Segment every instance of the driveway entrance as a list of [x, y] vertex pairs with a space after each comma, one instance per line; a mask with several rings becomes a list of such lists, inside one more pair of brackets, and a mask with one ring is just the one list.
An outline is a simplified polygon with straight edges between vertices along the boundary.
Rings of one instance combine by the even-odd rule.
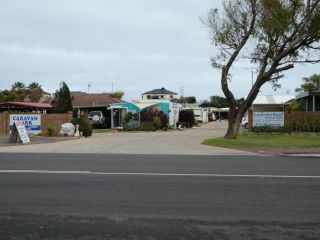
[[101, 134], [95, 134], [89, 138], [84, 138], [68, 141], [46, 144], [39, 144], [20, 146], [1, 147], [0, 152], [30, 152], [63, 153], [82, 153], [133, 154], [168, 154], [191, 155], [240, 155], [238, 154], [247, 155], [251, 153], [236, 150], [214, 147], [206, 146], [201, 144], [204, 139], [216, 137], [222, 137], [225, 133], [227, 126], [227, 122], [223, 121], [221, 122], [211, 122], [200, 127], [183, 131], [153, 132], [125, 132]]

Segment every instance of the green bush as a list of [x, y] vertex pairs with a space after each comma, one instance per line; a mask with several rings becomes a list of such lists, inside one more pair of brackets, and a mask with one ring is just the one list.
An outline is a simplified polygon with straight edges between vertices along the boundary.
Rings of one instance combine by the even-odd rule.
[[53, 125], [49, 125], [46, 130], [46, 135], [49, 136], [54, 136], [56, 131], [54, 126]]
[[75, 118], [72, 120], [72, 124], [77, 125], [79, 125], [79, 132], [82, 132], [83, 136], [86, 137], [92, 136], [92, 127], [88, 120], [84, 118]]
[[157, 129], [155, 127], [153, 122], [141, 122], [139, 128], [136, 130], [143, 131], [156, 131]]
[[162, 125], [162, 121], [161, 121], [160, 117], [155, 117], [153, 120], [153, 125], [156, 130], [157, 130], [161, 129]]
[[177, 125], [182, 125], [183, 127], [192, 128], [196, 123], [193, 110], [189, 109], [190, 110], [184, 110], [180, 111], [179, 116], [179, 123], [178, 121]]

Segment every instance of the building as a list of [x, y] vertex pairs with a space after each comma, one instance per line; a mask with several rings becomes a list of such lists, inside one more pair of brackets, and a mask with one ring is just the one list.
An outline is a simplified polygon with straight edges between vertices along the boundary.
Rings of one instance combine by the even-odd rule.
[[142, 94], [142, 99], [153, 99], [170, 100], [176, 98], [178, 98], [178, 94], [174, 92], [168, 90], [164, 88], [160, 88], [162, 89], [156, 89], [146, 92]]
[[4, 103], [0, 103], [0, 112], [5, 112], [3, 111], [11, 112], [13, 111], [18, 112], [32, 112], [45, 113], [50, 112], [52, 108], [51, 104], [47, 103], [31, 102], [2, 102]]
[[320, 111], [320, 90], [315, 90], [317, 91], [305, 92], [304, 92], [300, 94], [296, 97], [298, 102], [300, 103], [303, 109], [303, 110], [308, 112], [310, 111], [314, 112], [316, 111]]
[[101, 111], [105, 117], [107, 122], [106, 123], [107, 128], [111, 128], [111, 113], [110, 108], [108, 111], [108, 106], [109, 108], [111, 104], [118, 103], [126, 103], [123, 100], [114, 98], [111, 97], [111, 93], [88, 93], [82, 92], [78, 91], [80, 92], [71, 92], [73, 106], [74, 112], [74, 116], [82, 117], [86, 118], [91, 111]]

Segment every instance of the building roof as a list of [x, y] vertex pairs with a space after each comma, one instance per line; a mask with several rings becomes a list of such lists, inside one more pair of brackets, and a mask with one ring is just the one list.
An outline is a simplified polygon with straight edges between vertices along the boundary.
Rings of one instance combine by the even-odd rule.
[[296, 98], [295, 97], [294, 95], [280, 95], [276, 96], [272, 95], [266, 95], [264, 96], [256, 96], [258, 97], [254, 100], [253, 105], [279, 105], [284, 104]]
[[116, 98], [112, 98], [110, 93], [93, 93], [75, 92], [71, 92], [71, 94], [73, 98], [73, 107], [75, 108], [80, 107], [84, 107], [103, 106], [109, 106], [110, 104], [117, 103], [122, 103], [126, 101], [124, 101]]
[[156, 89], [143, 93], [143, 95], [147, 94], [162, 95], [160, 94], [173, 95], [178, 95], [177, 93], [170, 91], [164, 88], [159, 88], [161, 89]]
[[31, 102], [2, 102], [4, 103], [0, 103], [0, 108], [32, 108], [43, 109], [47, 109], [52, 108], [51, 104], [47, 103]]
[[296, 98], [299, 99], [310, 96], [319, 96], [320, 94], [320, 90], [315, 90], [317, 91], [307, 92], [303, 92], [299, 94]]

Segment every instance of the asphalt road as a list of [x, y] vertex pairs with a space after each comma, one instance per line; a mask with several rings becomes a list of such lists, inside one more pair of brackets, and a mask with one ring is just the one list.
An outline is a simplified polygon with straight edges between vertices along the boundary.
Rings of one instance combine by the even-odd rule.
[[219, 239], [223, 240], [254, 239], [320, 239], [320, 158], [307, 158], [243, 156], [188, 156], [122, 155], [30, 154], [11, 154], [1, 153], [0, 158], [0, 239]]

